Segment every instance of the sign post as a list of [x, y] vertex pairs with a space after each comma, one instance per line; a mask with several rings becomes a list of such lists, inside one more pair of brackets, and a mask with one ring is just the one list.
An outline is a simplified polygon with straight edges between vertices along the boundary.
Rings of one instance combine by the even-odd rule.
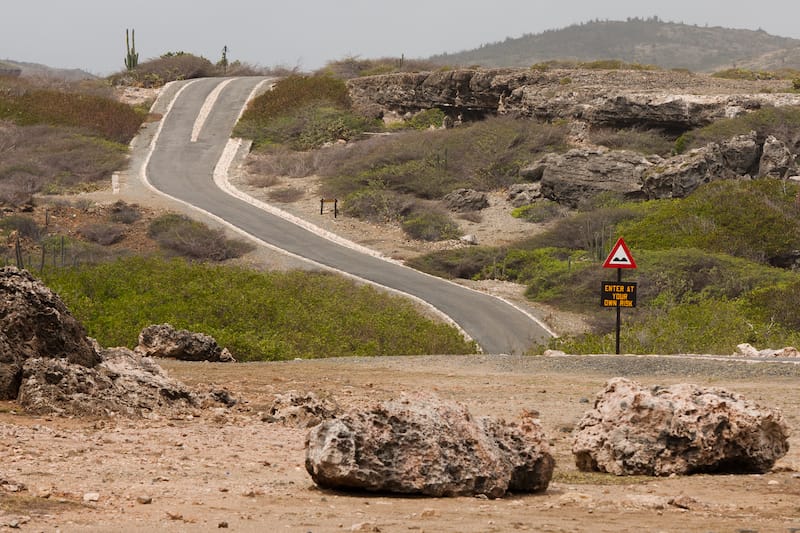
[[622, 283], [622, 269], [636, 269], [637, 265], [623, 239], [619, 238], [603, 264], [603, 268], [617, 268], [617, 281], [603, 281], [601, 289], [601, 306], [616, 308], [616, 355], [620, 354], [621, 309], [625, 307], [630, 308], [636, 307], [636, 294], [637, 284], [632, 282]]

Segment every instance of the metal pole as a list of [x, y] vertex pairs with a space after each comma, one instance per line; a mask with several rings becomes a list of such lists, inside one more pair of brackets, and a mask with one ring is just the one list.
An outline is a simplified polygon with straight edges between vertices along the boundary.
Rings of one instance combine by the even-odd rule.
[[[620, 343], [621, 321], [621, 310], [620, 301], [617, 301], [616, 312], [616, 355], [620, 355]], [[618, 283], [621, 284], [622, 278], [622, 268], [617, 269], [618, 274], [617, 279]]]

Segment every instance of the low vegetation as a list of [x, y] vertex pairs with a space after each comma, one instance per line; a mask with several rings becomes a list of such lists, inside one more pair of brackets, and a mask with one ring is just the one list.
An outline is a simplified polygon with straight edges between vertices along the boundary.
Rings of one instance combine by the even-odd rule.
[[614, 274], [599, 267], [617, 236], [624, 235], [640, 267], [627, 275], [639, 283], [638, 308], [627, 313], [622, 344], [627, 353], [733, 353], [737, 344], [747, 341], [757, 346], [798, 345], [800, 313], [794, 303], [800, 283], [800, 274], [770, 265], [778, 259], [791, 256], [800, 246], [800, 212], [795, 201], [800, 190], [796, 184], [778, 180], [711, 182], [684, 199], [631, 203], [609, 203], [559, 219], [547, 232], [505, 248], [477, 247], [433, 253], [413, 260], [410, 265], [435, 275], [473, 279], [500, 279], [525, 284], [530, 299], [594, 317], [594, 332], [580, 337], [566, 337], [552, 341], [548, 346], [574, 353], [607, 353], [615, 348], [613, 336], [614, 313], [599, 307], [599, 284]]
[[396, 58], [389, 57], [373, 59], [368, 59], [352, 56], [327, 63], [324, 68], [320, 70], [317, 74], [327, 75], [345, 80], [359, 77], [406, 72], [430, 71], [443, 69], [443, 67], [427, 61], [414, 59], [407, 59], [403, 56]]
[[69, 86], [62, 88], [41, 87], [25, 80], [0, 78], [0, 120], [10, 121], [19, 126], [43, 125], [73, 128], [85, 135], [98, 137], [111, 142], [127, 144], [137, 132], [146, 117], [146, 113], [107, 97], [80, 90], [80, 86]]
[[137, 132], [146, 116], [146, 112], [117, 102], [107, 90], [93, 83], [75, 84], [54, 84], [50, 82], [34, 82], [23, 79], [0, 78], [0, 202], [12, 206], [28, 204], [35, 193], [60, 193], [90, 189], [100, 180], [108, 179], [113, 172], [122, 169], [126, 163], [127, 144]]
[[92, 336], [105, 346], [135, 346], [142, 327], [167, 321], [177, 327], [211, 334], [222, 345], [228, 347], [237, 359], [245, 361], [344, 356], [370, 356], [408, 354], [451, 354], [474, 353], [475, 345], [465, 341], [454, 328], [422, 317], [408, 301], [330, 274], [302, 272], [281, 272], [263, 273], [236, 268], [142, 258], [130, 258], [104, 264], [65, 269], [46, 269], [43, 273], [44, 282], [58, 293]]
[[214, 230], [200, 222], [178, 214], [166, 214], [155, 219], [150, 223], [147, 235], [160, 244], [164, 251], [191, 259], [203, 261], [222, 261], [239, 257], [255, 248], [251, 243], [227, 238], [222, 230]]
[[687, 132], [675, 141], [675, 152], [683, 153], [691, 149], [700, 147], [712, 142], [721, 142], [737, 135], [746, 134], [755, 130], [761, 139], [772, 135], [794, 147], [800, 146], [800, 107], [767, 107], [740, 116], [735, 118], [719, 120], [705, 127]]

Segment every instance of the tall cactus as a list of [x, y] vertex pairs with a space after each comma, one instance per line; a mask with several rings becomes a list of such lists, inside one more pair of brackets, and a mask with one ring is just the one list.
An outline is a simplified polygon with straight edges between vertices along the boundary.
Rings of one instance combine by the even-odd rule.
[[129, 30], [126, 28], [126, 48], [127, 52], [125, 60], [125, 64], [126, 68], [130, 71], [134, 69], [138, 66], [138, 54], [135, 49], [135, 30], [130, 30], [130, 40], [129, 39]]

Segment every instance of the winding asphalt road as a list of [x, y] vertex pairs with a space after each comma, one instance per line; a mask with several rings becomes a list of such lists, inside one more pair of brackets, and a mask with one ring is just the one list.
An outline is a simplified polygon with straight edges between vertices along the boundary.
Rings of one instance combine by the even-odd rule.
[[530, 315], [502, 300], [338, 244], [221, 190], [214, 182], [214, 170], [223, 155], [232, 130], [246, 102], [263, 78], [239, 78], [227, 79], [211, 78], [179, 83], [169, 92], [172, 99], [162, 120], [160, 127], [151, 144], [144, 168], [144, 176], [149, 185], [160, 192], [211, 214], [260, 241], [325, 266], [423, 300], [448, 316], [476, 341], [485, 353], [522, 354], [535, 342], [550, 338], [552, 334]]

